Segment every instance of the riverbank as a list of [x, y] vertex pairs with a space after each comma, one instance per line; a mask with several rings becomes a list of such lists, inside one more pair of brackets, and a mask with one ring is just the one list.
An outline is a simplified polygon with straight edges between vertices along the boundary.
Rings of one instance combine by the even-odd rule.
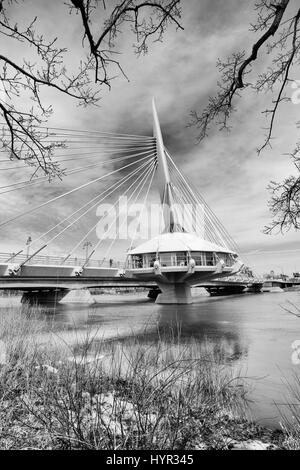
[[234, 369], [231, 373], [223, 366], [222, 350], [217, 351], [208, 343], [204, 345], [193, 341], [183, 344], [171, 330], [169, 340], [162, 339], [152, 344], [143, 341], [142, 335], [120, 340], [103, 341], [93, 332], [87, 330], [84, 338], [69, 344], [57, 333], [49, 321], [42, 320], [40, 309], [23, 308], [1, 311], [0, 328], [0, 423], [0, 449], [189, 449], [274, 448], [288, 448], [291, 444], [296, 447], [298, 442], [284, 431], [269, 431], [244, 418], [247, 405], [247, 391], [244, 381]]

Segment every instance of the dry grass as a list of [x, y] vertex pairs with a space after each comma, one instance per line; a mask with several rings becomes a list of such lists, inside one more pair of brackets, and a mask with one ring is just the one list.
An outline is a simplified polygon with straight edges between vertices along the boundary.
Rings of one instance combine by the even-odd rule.
[[285, 439], [283, 444], [285, 449], [290, 450], [300, 450], [300, 378], [299, 374], [295, 373], [292, 380], [286, 380], [286, 386], [288, 393], [286, 399], [286, 404], [284, 408], [281, 407], [279, 411], [281, 415], [281, 425], [284, 432]]
[[[285, 380], [287, 392], [285, 410], [281, 407], [279, 410], [282, 422], [282, 428], [284, 432], [285, 438], [283, 445], [288, 450], [300, 450], [300, 377], [298, 373], [294, 373], [292, 380]], [[291, 302], [287, 302], [285, 305], [281, 305], [282, 309], [288, 313], [300, 319], [300, 310], [298, 306]]]
[[51, 325], [42, 319], [39, 309], [24, 308], [19, 310], [7, 310], [0, 318], [0, 337], [5, 354], [0, 371], [0, 448], [119, 449], [179, 449], [208, 448], [217, 449], [228, 448], [231, 439], [249, 438], [258, 429], [239, 416], [245, 415], [245, 391], [242, 381], [223, 368], [221, 352], [216, 353], [208, 344], [204, 346], [193, 341], [183, 344], [178, 336], [171, 332], [168, 338], [158, 338], [152, 343], [144, 341], [142, 336], [134, 336], [124, 341], [100, 341], [97, 334], [87, 331], [84, 339], [77, 344], [69, 345], [62, 340], [55, 342], [56, 335], [51, 332]]

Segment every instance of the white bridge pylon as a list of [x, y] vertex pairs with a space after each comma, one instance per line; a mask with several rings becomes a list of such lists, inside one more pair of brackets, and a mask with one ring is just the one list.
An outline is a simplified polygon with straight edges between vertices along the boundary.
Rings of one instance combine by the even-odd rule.
[[153, 122], [153, 133], [156, 140], [157, 156], [157, 170], [158, 184], [163, 213], [163, 217], [165, 225], [165, 231], [168, 232], [182, 231], [183, 228], [181, 227], [176, 219], [176, 214], [173, 208], [175, 203], [174, 198], [172, 193], [170, 173], [165, 149], [160, 125], [155, 103], [154, 97], [152, 100]]
[[[205, 282], [235, 274], [241, 269], [243, 263], [239, 260], [238, 251], [233, 240], [199, 193], [181, 172], [165, 147], [154, 98], [152, 103], [153, 121], [153, 136], [142, 136], [89, 131], [79, 131], [51, 128], [41, 132], [45, 144], [60, 139], [64, 142], [64, 154], [57, 153], [55, 157], [58, 163], [63, 161], [70, 162], [71, 168], [65, 171], [66, 176], [82, 173], [106, 165], [114, 165], [120, 161], [123, 165], [84, 183], [34, 207], [21, 212], [0, 223], [0, 230], [26, 216], [43, 209], [43, 216], [48, 217], [45, 208], [103, 181], [113, 179], [106, 188], [36, 238], [27, 246], [9, 255], [0, 264], [0, 277], [4, 286], [6, 278], [18, 278], [18, 284], [29, 279], [39, 288], [38, 280], [44, 279], [43, 286], [53, 287], [59, 278], [64, 279], [64, 286], [69, 285], [80, 287], [87, 284], [83, 281], [90, 278], [93, 286], [105, 278], [123, 276], [129, 280], [147, 283], [156, 282], [161, 292], [156, 299], [157, 303], [192, 303], [191, 287]], [[159, 193], [164, 224], [159, 235], [132, 249], [135, 236], [129, 241], [130, 245], [123, 270], [109, 262], [116, 237], [104, 250], [105, 240], [101, 238], [96, 241], [84, 260], [79, 261], [80, 257], [75, 254], [94, 235], [99, 221], [92, 225], [84, 235], [59, 262], [54, 261], [47, 265], [41, 253], [52, 244], [68, 233], [104, 201], [114, 196], [122, 194], [128, 196], [128, 202], [135, 204], [143, 198], [145, 207], [156, 176], [156, 189]], [[0, 187], [0, 195], [11, 191], [26, 190], [32, 186], [48, 182], [48, 178], [38, 175], [35, 179], [31, 178]], [[202, 213], [201, 221], [195, 219], [195, 206], [200, 206]], [[189, 221], [183, 220], [177, 209], [182, 206], [188, 209], [183, 212]], [[74, 161], [85, 159], [84, 165], [74, 168]], [[86, 159], [92, 159], [87, 165]], [[124, 175], [120, 176], [122, 170]]]
[[[230, 247], [232, 240], [222, 225], [210, 210], [201, 197], [194, 193], [186, 179], [178, 169], [165, 148], [154, 98], [152, 102], [154, 136], [156, 140], [157, 156], [157, 178], [165, 227], [163, 233], [145, 243], [140, 245], [129, 252], [127, 274], [133, 277], [148, 280], [154, 279], [160, 288], [160, 292], [156, 300], [157, 303], [178, 304], [192, 303], [191, 286], [230, 275], [239, 272], [243, 264], [238, 258], [237, 252]], [[193, 219], [194, 214], [192, 209], [190, 215], [194, 231], [188, 232], [179, 219], [174, 207], [177, 203], [193, 207], [198, 204], [202, 206], [204, 214], [203, 221], [204, 227], [198, 227], [198, 234]], [[199, 236], [199, 232], [206, 233], [208, 240]], [[172, 181], [171, 170], [178, 180]]]

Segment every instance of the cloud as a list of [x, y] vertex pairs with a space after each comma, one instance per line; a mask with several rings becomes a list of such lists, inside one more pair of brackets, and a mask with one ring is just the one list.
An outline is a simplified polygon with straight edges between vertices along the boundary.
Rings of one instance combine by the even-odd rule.
[[[249, 24], [254, 18], [253, 2], [229, 0], [191, 0], [183, 3], [183, 32], [170, 27], [162, 43], [152, 43], [148, 55], [137, 58], [131, 48], [134, 38], [127, 30], [121, 35], [118, 46], [122, 53], [120, 60], [129, 78], [129, 83], [121, 74], [112, 82], [112, 90], [102, 89], [100, 107], [83, 109], [76, 107], [74, 101], [53, 91], [45, 90], [43, 96], [46, 102], [53, 105], [54, 113], [50, 120], [50, 126], [145, 135], [152, 135], [151, 97], [155, 96], [166, 145], [177, 163], [183, 171], [194, 183], [240, 246], [242, 251], [260, 250], [264, 253], [272, 248], [274, 255], [257, 255], [253, 262], [259, 271], [269, 270], [278, 257], [280, 266], [286, 258], [286, 270], [294, 270], [294, 256], [276, 255], [276, 248], [292, 249], [297, 245], [298, 235], [291, 232], [282, 241], [281, 237], [267, 237], [260, 232], [270, 218], [267, 208], [268, 195], [266, 188], [270, 180], [279, 180], [293, 171], [290, 160], [282, 154], [290, 150], [297, 138], [297, 130], [293, 126], [300, 108], [284, 106], [276, 128], [276, 138], [272, 148], [259, 157], [255, 151], [263, 139], [265, 119], [261, 113], [269, 104], [269, 97], [259, 97], [249, 91], [239, 102], [238, 108], [232, 119], [232, 131], [228, 134], [219, 132], [218, 128], [212, 128], [208, 138], [199, 145], [195, 145], [197, 134], [196, 129], [187, 127], [190, 111], [194, 109], [201, 110], [206, 104], [209, 96], [216, 88], [218, 77], [216, 62], [219, 57], [226, 57], [237, 49], [249, 50], [253, 36], [249, 31]], [[72, 67], [83, 55], [80, 19], [78, 15], [69, 15], [66, 5], [58, 0], [51, 2], [31, 0], [25, 3], [13, 4], [13, 13], [16, 21], [28, 21], [37, 13], [37, 27], [42, 29], [47, 37], [58, 36], [58, 42], [68, 47], [67, 65]], [[62, 199], [58, 205], [48, 207], [1, 230], [1, 250], [22, 246], [29, 233], [34, 238], [68, 215], [115, 181], [115, 176], [71, 197]], [[66, 191], [107, 171], [99, 168], [76, 176], [68, 177], [61, 182], [30, 187], [26, 190], [0, 195], [1, 221]], [[96, 211], [91, 211], [67, 236], [56, 241], [52, 249], [65, 252], [69, 245], [76, 243], [88, 227], [92, 227], [96, 220]], [[22, 172], [0, 172], [0, 184], [4, 185], [23, 179], [29, 175], [29, 169]], [[12, 57], [22, 63], [24, 50], [16, 43], [9, 51]], [[126, 243], [116, 248], [116, 257], [124, 253]], [[8, 41], [3, 40], [2, 48], [8, 50]]]

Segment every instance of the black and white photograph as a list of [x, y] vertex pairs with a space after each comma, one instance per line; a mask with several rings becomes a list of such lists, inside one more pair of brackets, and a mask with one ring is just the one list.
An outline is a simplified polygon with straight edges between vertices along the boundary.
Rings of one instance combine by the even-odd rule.
[[59, 451], [99, 451], [98, 465], [140, 468], [146, 465], [194, 466], [207, 451], [300, 451], [300, 0], [0, 0], [0, 451], [54, 452]]

